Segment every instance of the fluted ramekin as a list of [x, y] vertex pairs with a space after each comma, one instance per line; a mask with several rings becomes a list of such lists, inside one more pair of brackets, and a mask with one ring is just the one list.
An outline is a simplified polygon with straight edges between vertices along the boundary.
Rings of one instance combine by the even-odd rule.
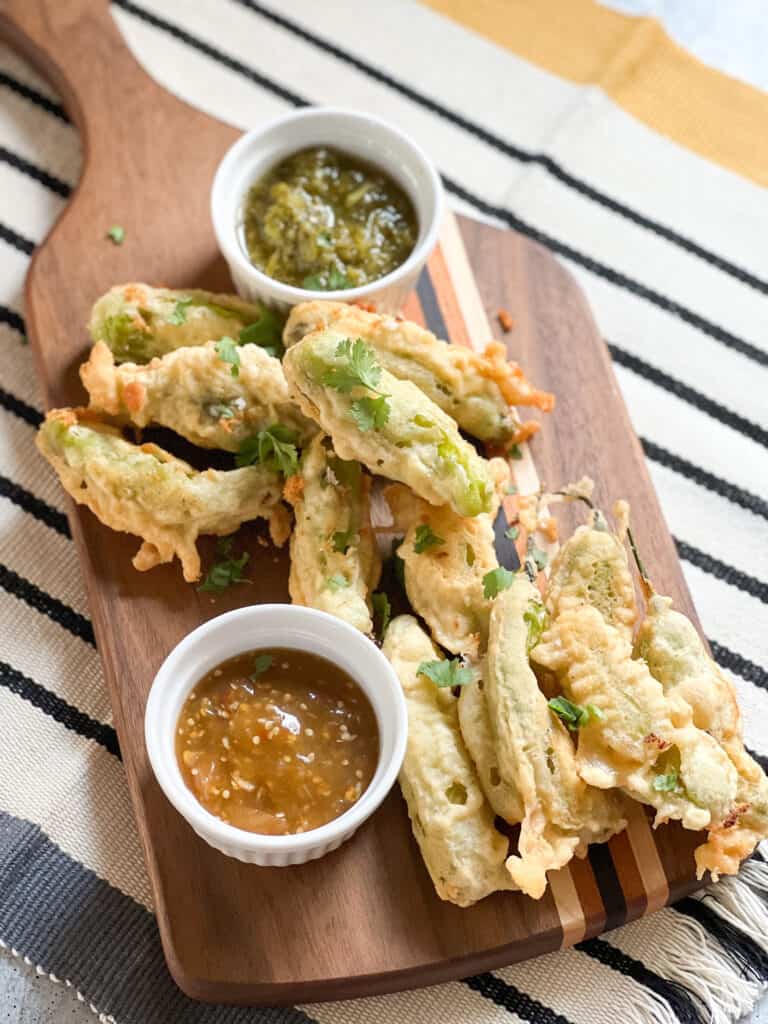
[[[211, 214], [217, 240], [239, 294], [249, 301], [261, 301], [285, 313], [298, 303], [315, 299], [372, 303], [379, 312], [397, 313], [412, 290], [439, 234], [444, 208], [443, 187], [435, 167], [415, 141], [382, 119], [361, 112], [333, 107], [311, 107], [279, 117], [243, 135], [225, 154], [215, 175], [211, 196]], [[303, 149], [320, 145], [338, 149], [382, 169], [401, 186], [412, 201], [420, 225], [416, 245], [407, 259], [391, 273], [358, 288], [332, 291], [317, 291], [291, 286], [268, 277], [251, 263], [245, 248], [242, 233], [244, 200], [251, 184], [285, 157]]]
[[[315, 859], [339, 847], [378, 808], [395, 781], [404, 756], [407, 734], [407, 712], [400, 684], [390, 664], [373, 642], [351, 626], [329, 614], [308, 608], [282, 604], [266, 604], [234, 610], [210, 620], [185, 637], [166, 658], [154, 680], [145, 710], [145, 738], [152, 770], [169, 801], [202, 839], [227, 856], [263, 866], [294, 865]], [[344, 814], [321, 827], [296, 835], [272, 836], [245, 831], [225, 823], [205, 809], [185, 784], [175, 755], [175, 738], [179, 714], [188, 695], [203, 676], [225, 660], [249, 650], [268, 647], [283, 647], [308, 651], [336, 663], [357, 682], [373, 706], [379, 731], [379, 759], [372, 781], [358, 801]]]

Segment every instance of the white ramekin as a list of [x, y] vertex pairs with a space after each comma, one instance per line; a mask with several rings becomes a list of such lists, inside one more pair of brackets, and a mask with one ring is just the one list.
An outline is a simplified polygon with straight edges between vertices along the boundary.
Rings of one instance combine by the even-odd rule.
[[[218, 243], [239, 294], [250, 301], [261, 301], [284, 312], [299, 302], [320, 298], [352, 302], [361, 301], [373, 303], [380, 312], [398, 312], [417, 279], [438, 237], [443, 213], [444, 197], [441, 181], [433, 165], [420, 147], [401, 131], [377, 117], [341, 108], [312, 107], [283, 116], [245, 134], [227, 151], [216, 172], [211, 193], [211, 214]], [[252, 183], [283, 158], [303, 148], [325, 145], [358, 157], [381, 168], [403, 187], [413, 203], [419, 222], [419, 234], [413, 251], [402, 265], [384, 277], [358, 288], [333, 291], [312, 291], [291, 286], [272, 279], [253, 266], [246, 253], [241, 232], [244, 198]]]
[[[315, 859], [340, 846], [378, 808], [395, 781], [403, 759], [407, 735], [407, 711], [400, 684], [388, 660], [370, 640], [348, 624], [322, 611], [284, 604], [268, 604], [243, 608], [223, 614], [198, 627], [176, 646], [163, 663], [154, 680], [145, 710], [145, 739], [152, 769], [167, 798], [201, 838], [224, 854], [246, 862], [267, 866], [293, 865]], [[367, 790], [347, 812], [323, 826], [299, 835], [273, 836], [252, 833], [233, 827], [206, 811], [185, 784], [175, 756], [175, 735], [180, 711], [188, 694], [204, 675], [223, 661], [249, 650], [266, 647], [284, 647], [309, 651], [336, 663], [356, 680], [372, 704], [378, 724], [380, 749], [377, 769]]]

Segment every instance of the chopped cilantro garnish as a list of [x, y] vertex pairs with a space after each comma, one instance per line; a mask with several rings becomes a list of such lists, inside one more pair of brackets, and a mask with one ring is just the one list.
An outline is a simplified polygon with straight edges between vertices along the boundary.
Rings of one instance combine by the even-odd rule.
[[459, 658], [442, 660], [424, 661], [419, 664], [417, 674], [422, 675], [429, 679], [440, 688], [466, 685], [472, 681], [473, 673], [471, 669], [463, 665]]
[[346, 554], [352, 539], [355, 534], [353, 530], [347, 530], [345, 531], [338, 531], [333, 534], [332, 539], [334, 551]]
[[330, 291], [346, 289], [350, 287], [350, 282], [347, 276], [334, 267], [326, 274], [322, 273], [318, 273], [306, 276], [302, 282], [303, 289], [318, 291]]
[[350, 283], [347, 276], [334, 267], [330, 271], [328, 278], [328, 282], [327, 286], [328, 290], [336, 290], [345, 289], [350, 287]]
[[519, 534], [519, 527], [515, 525], [512, 525], [505, 530], [504, 535], [508, 540], [514, 541], [518, 538]]
[[594, 719], [602, 719], [604, 715], [603, 711], [594, 705], [588, 704], [583, 707], [573, 703], [564, 697], [560, 696], [548, 701], [548, 706], [564, 723], [570, 731], [575, 731], [584, 726]]
[[109, 229], [106, 236], [116, 245], [122, 245], [125, 238], [125, 229], [120, 225], [115, 224]]
[[360, 430], [365, 432], [383, 427], [389, 420], [390, 410], [386, 395], [373, 398], [366, 396], [352, 401], [350, 410], [352, 416]]
[[375, 631], [379, 638], [383, 640], [386, 630], [391, 618], [391, 607], [389, 599], [386, 593], [382, 592], [376, 592], [371, 595], [371, 602], [373, 610]]
[[187, 319], [187, 309], [192, 303], [192, 299], [182, 299], [177, 301], [173, 311], [166, 318], [168, 323], [174, 325], [181, 325], [185, 323]]
[[232, 419], [236, 413], [230, 404], [222, 402], [220, 403], [211, 403], [206, 406], [206, 410], [211, 417], [217, 420], [226, 419]]
[[514, 579], [514, 573], [502, 567], [499, 567], [486, 574], [483, 578], [483, 587], [484, 597], [487, 599], [495, 598], [499, 593], [507, 589], [511, 586]]
[[320, 382], [343, 393], [348, 393], [355, 387], [364, 387], [375, 392], [381, 376], [381, 368], [377, 362], [373, 349], [360, 338], [353, 341], [348, 338], [339, 343], [336, 349], [336, 357], [346, 361], [346, 365], [330, 367], [323, 375]]
[[548, 563], [548, 557], [547, 553], [540, 549], [535, 544], [531, 543], [528, 553], [529, 557], [533, 560], [538, 570], [541, 571], [545, 568]]
[[265, 308], [255, 322], [248, 325], [241, 330], [239, 337], [240, 344], [255, 344], [263, 348], [271, 355], [281, 359], [284, 352], [284, 347], [282, 341], [282, 326], [280, 317], [273, 311]]
[[288, 477], [296, 473], [298, 466], [297, 433], [282, 424], [276, 423], [243, 442], [236, 457], [236, 466], [241, 467], [257, 463], [279, 472]]
[[327, 589], [334, 593], [338, 592], [340, 590], [349, 586], [349, 582], [342, 574], [338, 573], [327, 578], [326, 583]]
[[251, 583], [252, 581], [243, 575], [243, 571], [250, 558], [249, 552], [243, 552], [239, 558], [232, 558], [232, 538], [224, 538], [218, 541], [216, 548], [216, 556], [217, 560], [210, 568], [203, 583], [196, 589], [201, 592], [209, 592], [218, 593], [230, 586], [239, 583]]
[[441, 545], [445, 543], [444, 539], [433, 532], [428, 524], [423, 524], [416, 527], [413, 546], [415, 553], [420, 554], [432, 547]]
[[510, 448], [508, 452], [509, 456], [514, 460], [521, 460], [523, 457], [523, 452], [519, 445], [520, 444], [513, 444]]
[[254, 671], [249, 677], [250, 681], [254, 681], [260, 676], [272, 665], [273, 659], [272, 655], [266, 653], [257, 655], [254, 661]]
[[235, 377], [239, 376], [240, 357], [237, 344], [231, 337], [225, 336], [217, 342], [215, 348], [220, 359], [224, 362], [230, 364], [231, 370], [231, 375]]

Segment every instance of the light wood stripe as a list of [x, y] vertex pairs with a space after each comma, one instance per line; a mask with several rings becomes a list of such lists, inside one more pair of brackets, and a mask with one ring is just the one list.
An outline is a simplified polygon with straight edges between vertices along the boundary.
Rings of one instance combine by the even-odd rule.
[[550, 890], [554, 899], [563, 933], [561, 947], [568, 947], [580, 941], [585, 937], [586, 925], [585, 913], [579, 891], [570, 865], [560, 870], [549, 873], [548, 878]]
[[673, 41], [655, 18], [625, 15], [591, 0], [517, 0], [426, 0], [427, 5], [531, 62], [571, 82], [596, 85], [620, 107], [656, 131], [717, 164], [741, 174], [763, 186], [768, 185], [768, 94], [704, 64]]
[[628, 817], [629, 821], [626, 833], [633, 852], [635, 861], [641, 876], [648, 900], [646, 912], [650, 913], [666, 904], [669, 897], [669, 887], [667, 877], [652, 832], [646, 813], [641, 805], [631, 802]]

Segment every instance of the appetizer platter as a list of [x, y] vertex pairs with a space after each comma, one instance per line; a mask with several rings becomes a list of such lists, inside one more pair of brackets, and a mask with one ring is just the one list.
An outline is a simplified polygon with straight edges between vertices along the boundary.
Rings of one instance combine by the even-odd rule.
[[[180, 987], [196, 998], [247, 1003], [305, 1002], [389, 991], [472, 974], [579, 941], [691, 892], [705, 874], [733, 873], [768, 829], [768, 781], [744, 751], [733, 689], [709, 656], [604, 346], [575, 281], [546, 251], [517, 235], [441, 212], [426, 172], [408, 195], [375, 159], [351, 159], [355, 135], [382, 133], [406, 164], [409, 144], [379, 122], [343, 112], [288, 118], [234, 144], [239, 133], [163, 93], [133, 62], [103, 4], [7, 4], [0, 28], [52, 78], [83, 133], [87, 163], [78, 192], [34, 259], [27, 285], [27, 318], [49, 409], [36, 443], [74, 501], [71, 513], [169, 968]], [[157, 754], [155, 709], [175, 685], [165, 761]], [[171, 151], [181, 132], [198, 138], [200, 157], [180, 171]], [[279, 623], [296, 615], [310, 641], [282, 643]], [[269, 140], [278, 129], [304, 141], [270, 157]], [[256, 146], [267, 154], [239, 180], [233, 164]], [[192, 652], [206, 650], [187, 686], [180, 681]], [[230, 146], [213, 185], [215, 238], [207, 206], [216, 168]], [[239, 241], [227, 205], [244, 209]], [[379, 242], [364, 249], [358, 240], [373, 229]], [[322, 226], [312, 218], [338, 202]], [[111, 146], [97, 145], [109, 122]]]

